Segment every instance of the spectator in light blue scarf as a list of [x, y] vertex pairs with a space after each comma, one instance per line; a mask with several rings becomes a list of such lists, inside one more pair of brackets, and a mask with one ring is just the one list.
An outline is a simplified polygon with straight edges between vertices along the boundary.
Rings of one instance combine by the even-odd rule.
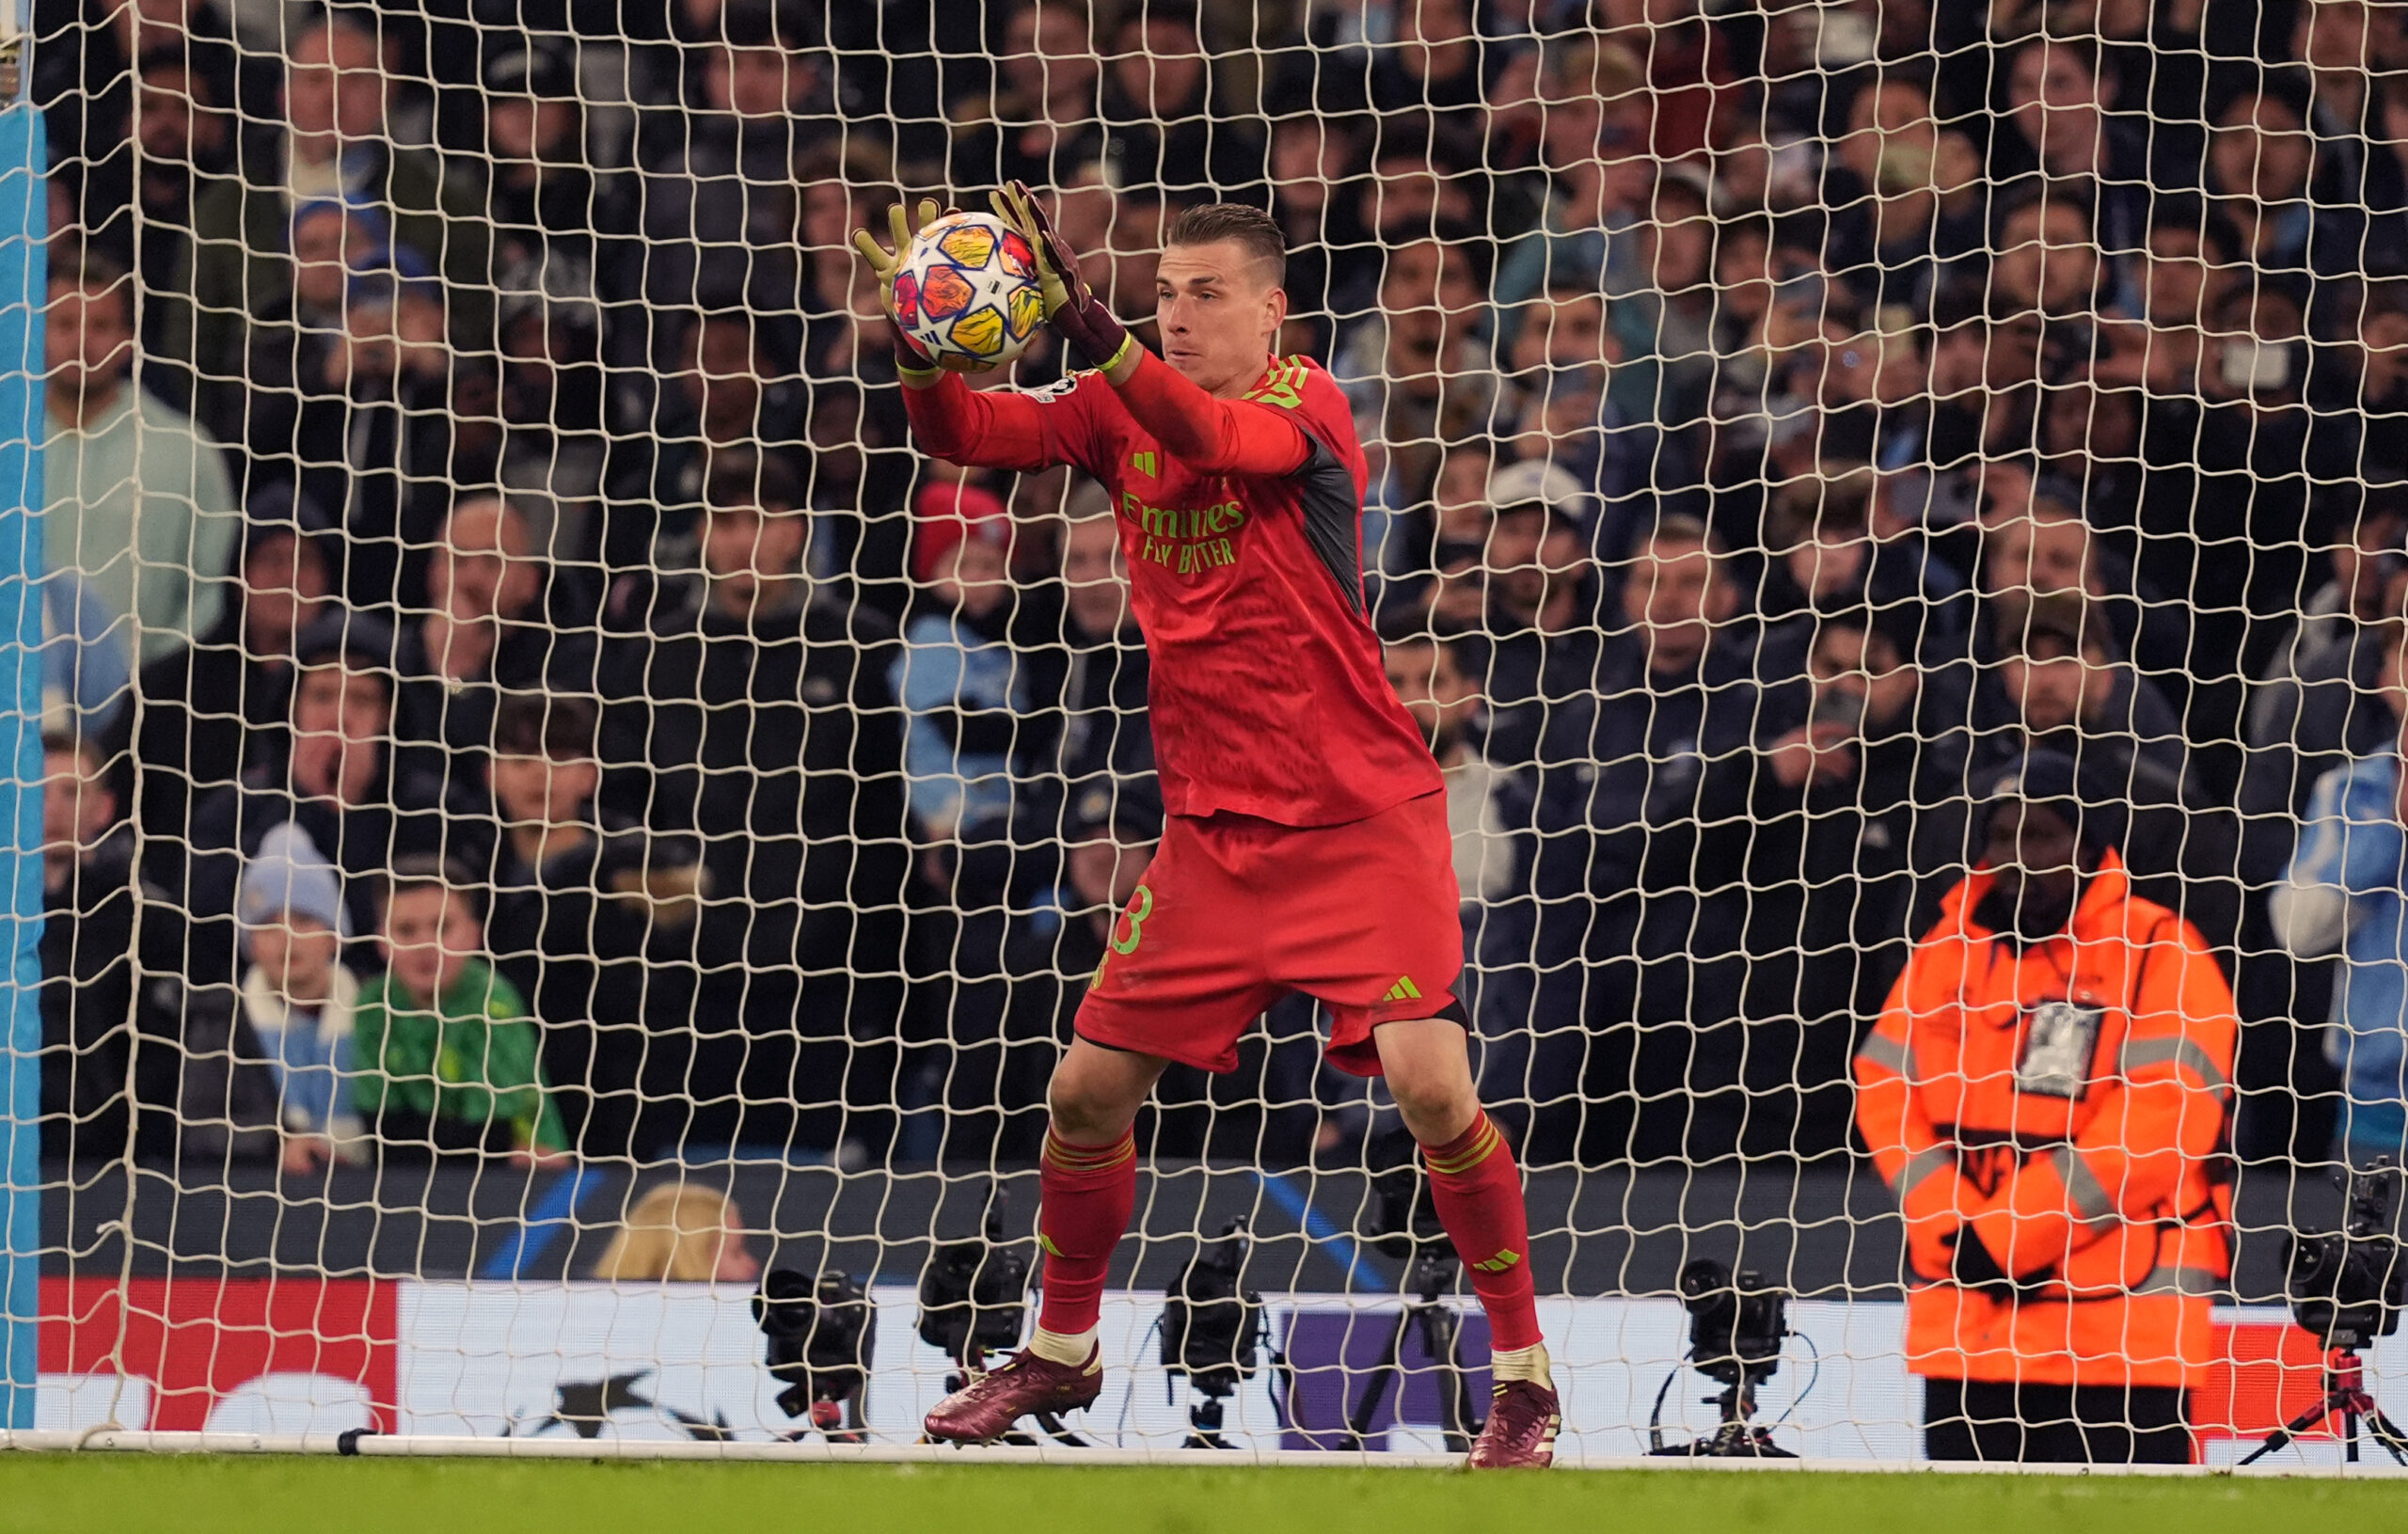
[[350, 936], [337, 873], [300, 826], [289, 822], [271, 830], [242, 876], [237, 905], [244, 946], [251, 960], [239, 988], [244, 1017], [277, 1083], [284, 1171], [305, 1176], [330, 1162], [358, 1163], [368, 1157], [361, 1121], [350, 1106], [351, 1048], [358, 983], [341, 960], [342, 942]]

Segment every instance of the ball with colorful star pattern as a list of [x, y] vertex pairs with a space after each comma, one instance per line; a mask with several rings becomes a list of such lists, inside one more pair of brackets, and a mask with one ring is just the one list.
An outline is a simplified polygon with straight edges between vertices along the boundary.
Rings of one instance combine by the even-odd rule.
[[894, 283], [895, 319], [910, 338], [929, 356], [960, 357], [985, 367], [1011, 361], [1026, 347], [1044, 317], [1036, 259], [1026, 238], [998, 218], [980, 213], [951, 213], [927, 225], [911, 243]]

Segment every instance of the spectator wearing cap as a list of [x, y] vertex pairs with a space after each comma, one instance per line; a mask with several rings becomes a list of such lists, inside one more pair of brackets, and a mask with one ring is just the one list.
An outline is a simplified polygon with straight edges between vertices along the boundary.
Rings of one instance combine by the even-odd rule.
[[610, 640], [602, 663], [604, 806], [659, 831], [698, 835], [711, 892], [695, 937], [704, 973], [701, 1016], [743, 1022], [753, 1036], [719, 1035], [726, 1049], [696, 1072], [742, 1119], [694, 1131], [802, 1136], [807, 1143], [832, 1147], [841, 1130], [832, 1111], [800, 1127], [772, 1121], [797, 1100], [830, 1104], [848, 1065], [867, 1063], [844, 1048], [848, 1026], [879, 1036], [899, 1011], [903, 885], [906, 876], [900, 720], [888, 682], [895, 640], [885, 620], [857, 604], [832, 600], [805, 567], [810, 524], [792, 478], [772, 455], [723, 453], [713, 462], [700, 555], [706, 580], [688, 606], [657, 618], [647, 633]]
[[578, 608], [570, 573], [539, 558], [523, 509], [511, 498], [490, 493], [465, 496], [447, 515], [428, 558], [428, 608], [404, 622], [397, 662], [400, 683], [395, 734], [425, 756], [430, 768], [448, 771], [457, 780], [492, 743], [497, 705], [505, 697], [558, 693], [593, 694], [596, 650]]
[[502, 698], [493, 726], [490, 791], [500, 830], [490, 872], [486, 941], [498, 971], [515, 986], [545, 1026], [542, 1060], [570, 1135], [588, 1154], [626, 1155], [633, 1147], [643, 1104], [674, 1094], [692, 1016], [691, 957], [705, 880], [690, 837], [650, 833], [639, 824], [599, 806], [598, 709], [587, 696], [540, 692]]
[[332, 609], [336, 575], [320, 512], [307, 502], [294, 502], [289, 487], [276, 486], [256, 497], [245, 527], [236, 593], [214, 625], [192, 643], [143, 666], [135, 682], [141, 707], [124, 713], [107, 740], [112, 751], [129, 750], [135, 773], [133, 812], [152, 848], [172, 847], [185, 837], [193, 802], [234, 783], [247, 766], [284, 757], [297, 639]]
[[1563, 291], [1525, 306], [1505, 357], [1507, 371], [1493, 410], [1498, 446], [1520, 461], [1498, 471], [1501, 479], [1521, 471], [1531, 482], [1493, 490], [1496, 502], [1536, 497], [1564, 506], [1590, 533], [1592, 554], [1610, 563], [1627, 557], [1642, 497], [1655, 483], [1687, 483], [1687, 438], [1665, 434], [1608, 396], [1609, 380], [1623, 356], [1623, 344], [1605, 325], [1605, 300], [1593, 292]]
[[243, 860], [254, 855], [271, 830], [296, 822], [337, 870], [355, 933], [376, 931], [373, 882], [394, 857], [410, 853], [442, 854], [450, 844], [464, 858], [481, 861], [484, 838], [469, 821], [448, 824], [442, 780], [397, 759], [393, 747], [393, 636], [374, 619], [335, 609], [321, 617], [297, 641], [289, 742], [280, 755], [251, 766], [235, 783], [198, 798], [191, 813], [189, 861], [174, 890], [197, 922], [195, 978], [231, 977], [233, 911]]
[[1751, 816], [1748, 878], [1751, 1147], [1807, 1155], [1844, 1148], [1848, 1136], [1847, 1057], [1907, 961], [1909, 944], [1936, 916], [1940, 897], [1965, 866], [1963, 799], [1967, 745], [1963, 694], [1951, 676], [1915, 664], [1918, 615], [1909, 609], [1840, 608], [1797, 621], [1811, 626], [1805, 683], [1803, 723], [1760, 745]]
[[1540, 502], [1585, 533], [1592, 557], [1606, 558], [1599, 550], [1600, 532], [1595, 505], [1575, 474], [1548, 457], [1514, 461], [1492, 460], [1484, 488], [1484, 506], [1492, 509]]
[[100, 257], [65, 248], [52, 271], [48, 289], [42, 529], [44, 559], [52, 568], [73, 570], [111, 621], [111, 631], [143, 663], [170, 653], [214, 626], [225, 608], [241, 514], [219, 446], [189, 418], [140, 387], [133, 381], [135, 287], [129, 274]]
[[[2343, 1091], [2332, 1139], [2337, 1154], [2358, 1164], [2379, 1154], [2408, 1161], [2408, 875], [2403, 875], [2403, 855], [2408, 853], [2408, 795], [2402, 788], [2400, 730], [2395, 725], [2390, 738], [2321, 774], [2314, 784], [2296, 849], [2269, 900], [2270, 928], [2285, 953], [2297, 961], [2317, 962], [2337, 956], [2321, 1052], [2339, 1074]], [[2395, 616], [2379, 625], [2378, 688], [2394, 719], [2408, 718], [2408, 682], [2403, 682], [2402, 646], [2408, 625]]]
[[1858, 1127], [1905, 1220], [1906, 1368], [1925, 1379], [1925, 1452], [1939, 1460], [2188, 1463], [2191, 1402], [2211, 1366], [2210, 1305], [2230, 1272], [2230, 1186], [2219, 1166], [2239, 1026], [2229, 988], [2197, 929], [2135, 891], [2115, 848], [2114, 825], [2083, 796], [2073, 758], [2043, 749], [2020, 756], [1987, 806], [1977, 866], [1945, 896], [1938, 923], [1918, 941], [1874, 1030], [1855, 1053]]
[[230, 1060], [263, 1061], [275, 1081], [281, 1168], [290, 1175], [307, 1175], [334, 1163], [358, 1164], [369, 1159], [363, 1126], [351, 1102], [353, 1018], [360, 984], [342, 959], [343, 944], [355, 936], [342, 898], [340, 878], [300, 826], [288, 821], [267, 832], [257, 854], [246, 862], [238, 889], [239, 940], [246, 963], [237, 991], [238, 1017], [229, 1040]]

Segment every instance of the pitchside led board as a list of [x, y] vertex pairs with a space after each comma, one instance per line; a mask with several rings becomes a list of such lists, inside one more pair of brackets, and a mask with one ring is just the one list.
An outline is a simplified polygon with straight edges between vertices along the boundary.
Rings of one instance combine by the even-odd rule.
[[[46, 1280], [36, 1426], [48, 1431], [118, 1427], [332, 1435], [351, 1429], [444, 1436], [767, 1441], [796, 1430], [780, 1410], [745, 1292], [732, 1286], [573, 1284], [542, 1287], [352, 1280], [136, 1280], [119, 1375], [112, 1360], [119, 1325], [114, 1280]], [[1790, 1312], [1795, 1335], [1760, 1410], [1780, 1446], [1819, 1461], [1909, 1463], [1921, 1459], [1921, 1386], [1902, 1366], [1902, 1306], [1800, 1302]], [[1687, 1315], [1671, 1300], [1543, 1300], [1567, 1423], [1560, 1452], [1567, 1462], [1621, 1459], [1645, 1451], [1650, 1407], [1687, 1343]], [[1314, 1295], [1273, 1298], [1271, 1333], [1294, 1377], [1283, 1385], [1268, 1368], [1228, 1402], [1225, 1435], [1234, 1448], [1333, 1448], [1395, 1316], [1378, 1305]], [[2204, 1460], [2227, 1463], [2317, 1395], [2318, 1351], [2278, 1308], [2226, 1307], [2217, 1313], [2218, 1368], [2196, 1406]], [[1123, 1293], [1107, 1298], [1101, 1330], [1108, 1381], [1102, 1399], [1069, 1426], [1102, 1444], [1170, 1450], [1188, 1433], [1188, 1387], [1158, 1366], [1159, 1296]], [[912, 1336], [915, 1292], [892, 1285], [872, 1290], [880, 1317], [866, 1415], [875, 1441], [911, 1444], [944, 1385], [940, 1361]], [[1427, 1358], [1407, 1348], [1402, 1407], [1392, 1392], [1370, 1422], [1373, 1450], [1440, 1453], [1438, 1379]], [[1678, 1443], [1714, 1427], [1713, 1385], [1684, 1369], [1663, 1400], [1664, 1435]], [[2373, 1384], [2408, 1380], [2408, 1337], [2388, 1337], [2368, 1355]], [[1477, 1399], [1485, 1399], [1485, 1332], [1474, 1317], [1464, 1333]], [[2305, 1441], [2292, 1463], [2334, 1463], [2341, 1447], [2330, 1437]]]

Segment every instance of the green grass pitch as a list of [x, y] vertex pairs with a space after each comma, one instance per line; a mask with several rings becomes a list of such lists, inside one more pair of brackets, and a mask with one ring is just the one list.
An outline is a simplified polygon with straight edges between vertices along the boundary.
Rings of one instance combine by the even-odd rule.
[[2079, 1534], [2280, 1534], [2292, 1528], [2399, 1529], [2408, 1510], [2408, 1485], [2401, 1482], [1923, 1475], [1809, 1475], [1683, 1471], [1493, 1476], [1401, 1470], [539, 1463], [90, 1455], [0, 1457], [0, 1532], [208, 1534], [312, 1530], [334, 1534], [449, 1534], [486, 1530], [545, 1534], [708, 1530], [745, 1534], [964, 1534], [990, 1528], [1014, 1534], [1398, 1534], [1425, 1529], [1459, 1534], [1553, 1534], [1556, 1530], [1803, 1531], [1807, 1534], [2030, 1534], [2062, 1530]]

